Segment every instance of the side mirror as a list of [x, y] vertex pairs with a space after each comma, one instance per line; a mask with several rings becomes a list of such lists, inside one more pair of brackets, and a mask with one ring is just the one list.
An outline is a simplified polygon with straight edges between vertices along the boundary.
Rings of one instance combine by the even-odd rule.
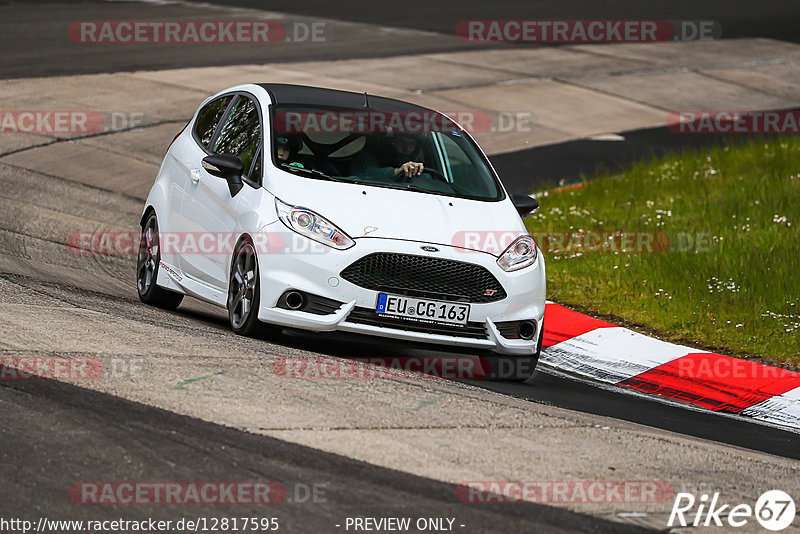
[[540, 206], [538, 201], [530, 196], [517, 194], [510, 195], [512, 202], [520, 215], [520, 216], [524, 217], [536, 211]]
[[234, 197], [243, 187], [242, 176], [244, 169], [244, 165], [242, 161], [238, 156], [225, 154], [215, 154], [203, 158], [202, 163], [203, 168], [210, 174], [217, 177], [225, 179], [228, 184], [231, 197]]

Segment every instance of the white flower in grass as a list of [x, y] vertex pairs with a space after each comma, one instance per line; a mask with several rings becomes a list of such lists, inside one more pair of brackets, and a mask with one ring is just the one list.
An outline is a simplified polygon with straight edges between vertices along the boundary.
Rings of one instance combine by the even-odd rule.
[[790, 227], [792, 222], [788, 221], [788, 220], [786, 216], [782, 216], [776, 213], [773, 217], [773, 222], [777, 224], [782, 224], [785, 226]]
[[712, 277], [707, 280], [708, 288], [709, 293], [722, 293], [726, 291], [733, 293], [738, 293], [741, 287], [736, 284], [734, 280], [730, 278], [726, 280], [722, 280], [715, 277]]

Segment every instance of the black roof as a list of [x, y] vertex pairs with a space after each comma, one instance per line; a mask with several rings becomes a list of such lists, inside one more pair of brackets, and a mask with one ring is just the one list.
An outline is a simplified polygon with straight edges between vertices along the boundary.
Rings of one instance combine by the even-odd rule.
[[[278, 105], [304, 105], [350, 109], [365, 110], [365, 94], [347, 91], [300, 85], [273, 83], [275, 84], [258, 84], [270, 94], [274, 103]], [[377, 111], [434, 111], [427, 108], [410, 103], [380, 96], [368, 95], [369, 109]]]

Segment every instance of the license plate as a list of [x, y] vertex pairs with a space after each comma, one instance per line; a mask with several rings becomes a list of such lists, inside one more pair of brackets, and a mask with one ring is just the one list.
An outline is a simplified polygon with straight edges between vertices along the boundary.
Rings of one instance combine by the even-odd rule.
[[470, 306], [465, 304], [417, 298], [380, 293], [376, 310], [378, 314], [420, 321], [462, 325], [467, 324]]

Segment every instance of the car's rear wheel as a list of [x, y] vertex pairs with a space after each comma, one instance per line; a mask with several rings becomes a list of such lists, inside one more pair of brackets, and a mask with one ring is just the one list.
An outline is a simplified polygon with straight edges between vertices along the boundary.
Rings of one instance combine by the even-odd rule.
[[253, 244], [246, 240], [238, 244], [235, 251], [230, 274], [227, 305], [231, 327], [236, 334], [267, 339], [274, 339], [280, 334], [281, 329], [273, 325], [268, 325], [258, 320], [258, 312], [260, 304], [260, 283], [258, 269], [258, 262]]
[[179, 306], [183, 298], [183, 294], [167, 290], [156, 285], [160, 260], [158, 224], [156, 214], [152, 213], [147, 219], [142, 228], [139, 245], [137, 260], [137, 288], [139, 297], [142, 302], [161, 308], [173, 310]]

